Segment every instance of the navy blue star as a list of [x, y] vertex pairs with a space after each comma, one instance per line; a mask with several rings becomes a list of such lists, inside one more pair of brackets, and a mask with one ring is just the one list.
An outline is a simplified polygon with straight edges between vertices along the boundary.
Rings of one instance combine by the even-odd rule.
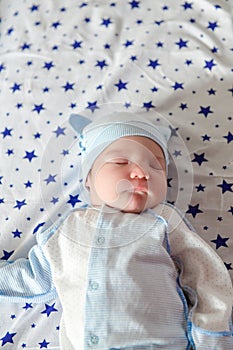
[[42, 314], [46, 314], [48, 318], [52, 312], [57, 312], [58, 310], [54, 307], [55, 303], [52, 304], [54, 305], [51, 305], [45, 304], [45, 310], [40, 313]]
[[185, 2], [185, 3], [181, 5], [184, 9], [185, 10], [192, 9], [192, 3]]
[[80, 200], [79, 199], [79, 194], [78, 194], [74, 196], [70, 195], [68, 196], [70, 197], [68, 201], [67, 202], [69, 205], [70, 203], [72, 207], [75, 207], [76, 204], [82, 201]]
[[9, 157], [11, 155], [14, 154], [14, 150], [12, 149], [8, 149], [6, 153]]
[[122, 82], [121, 78], [117, 84], [113, 84], [118, 88], [118, 91], [122, 91], [120, 90], [125, 89], [127, 90], [126, 84], [127, 86], [128, 82]]
[[78, 105], [74, 102], [71, 102], [69, 107], [72, 109], [76, 107]]
[[151, 88], [151, 90], [153, 93], [158, 91], [160, 89], [158, 87], [154, 86], [155, 87]]
[[19, 84], [15, 83], [14, 84], [10, 89], [12, 89], [12, 91], [13, 93], [17, 91], [20, 91], [21, 89], [21, 85], [23, 84]]
[[156, 43], [156, 46], [160, 48], [163, 48], [164, 44], [164, 43], [160, 41]]
[[24, 307], [21, 307], [25, 310], [32, 309], [33, 308], [32, 303], [26, 303]]
[[74, 90], [74, 85], [76, 84], [72, 83], [67, 82], [66, 84], [61, 87], [64, 88], [65, 92], [69, 91], [70, 90]]
[[22, 51], [30, 49], [31, 45], [32, 44], [24, 43], [21, 47], [21, 49]]
[[39, 9], [39, 5], [32, 5], [30, 8], [31, 12], [38, 11]]
[[77, 41], [76, 39], [73, 43], [73, 44], [70, 45], [73, 47], [73, 49], [82, 48], [82, 41]]
[[219, 49], [215, 47], [214, 46], [211, 50], [212, 53], [217, 53]]
[[56, 134], [56, 137], [59, 137], [61, 135], [65, 135], [65, 132], [64, 132], [66, 128], [64, 127], [65, 128], [61, 128], [59, 125], [56, 130], [52, 132]]
[[208, 162], [208, 160], [204, 158], [205, 153], [199, 154], [194, 153], [194, 159], [191, 161], [194, 162], [198, 163], [199, 166], [201, 166], [203, 162]]
[[91, 110], [91, 111], [93, 114], [95, 110], [100, 108], [97, 106], [97, 101], [93, 102], [89, 102], [88, 100], [88, 106], [85, 108]]
[[219, 27], [217, 23], [217, 21], [215, 22], [209, 22], [207, 29], [211, 29], [213, 31], [218, 27]]
[[193, 64], [192, 60], [188, 59], [185, 61], [186, 66], [187, 65], [188, 66], [192, 64]]
[[40, 346], [40, 350], [42, 348], [48, 348], [48, 345], [51, 343], [47, 342], [46, 341], [44, 338], [43, 342], [37, 344], [41, 345]]
[[26, 155], [22, 158], [24, 159], [28, 159], [29, 161], [30, 162], [31, 162], [33, 158], [37, 158], [37, 156], [35, 154], [35, 150], [34, 150], [31, 152], [25, 151]]
[[174, 137], [178, 137], [177, 130], [178, 132], [179, 128], [174, 128], [170, 125], [169, 124], [169, 128], [171, 131], [171, 137], [176, 136]]
[[210, 90], [207, 90], [210, 96], [211, 95], [215, 95], [216, 93], [216, 89], [215, 91], [212, 87]]
[[197, 192], [201, 192], [199, 191], [204, 192], [205, 190], [205, 186], [204, 186], [200, 184], [194, 188], [198, 189], [197, 190]]
[[231, 188], [233, 185], [233, 183], [227, 183], [223, 178], [222, 184], [217, 185], [218, 188], [219, 186], [222, 190], [222, 194], [225, 194], [223, 193], [230, 191], [228, 192], [233, 192], [232, 188]]
[[159, 20], [161, 21], [155, 21], [154, 23], [158, 26], [159, 26], [164, 23], [164, 20]]
[[0, 340], [2, 340], [2, 348], [5, 344], [9, 343], [14, 344], [13, 337], [18, 333], [11, 333], [7, 332], [5, 336], [2, 338]]
[[128, 47], [133, 45], [133, 39], [132, 41], [128, 40], [122, 45], [125, 46], [127, 49]]
[[233, 270], [232, 265], [231, 267], [232, 263], [225, 263], [224, 261], [225, 267], [226, 265], [227, 270]]
[[189, 108], [187, 107], [187, 103], [181, 103], [179, 107], [180, 109], [181, 107], [181, 111], [182, 110]]
[[187, 46], [188, 40], [186, 41], [184, 41], [181, 37], [180, 40], [174, 44], [178, 45], [179, 49], [181, 49], [185, 47], [189, 47]]
[[233, 141], [233, 134], [230, 132], [228, 132], [228, 135], [224, 136], [223, 137], [227, 139], [227, 143], [231, 143], [229, 142]]
[[219, 249], [221, 247], [227, 247], [229, 246], [225, 243], [230, 239], [228, 238], [222, 238], [220, 234], [218, 234], [216, 239], [214, 240], [212, 240], [210, 241], [216, 244], [216, 249]]
[[26, 206], [27, 205], [26, 200], [26, 199], [22, 200], [23, 201], [16, 200], [16, 205], [12, 208], [17, 208], [19, 210], [24, 206]]
[[43, 180], [46, 182], [46, 186], [47, 185], [52, 182], [56, 182], [55, 178], [57, 175], [58, 174], [54, 175], [49, 174], [48, 178]]
[[227, 90], [232, 93], [232, 98], [233, 96], [233, 87], [230, 89]]
[[79, 7], [82, 8], [88, 6], [88, 3], [87, 2], [83, 2]]
[[50, 202], [55, 205], [55, 204], [59, 202], [59, 197], [52, 197], [51, 201]]
[[207, 106], [207, 107], [200, 106], [200, 112], [199, 110], [198, 114], [203, 114], [207, 119], [208, 115], [209, 114], [213, 113], [214, 112], [210, 110], [211, 106]]
[[43, 68], [49, 70], [54, 67], [54, 65], [52, 61], [48, 62], [45, 62]]
[[148, 111], [152, 108], [156, 108], [155, 107], [152, 103], [152, 101], [148, 101], [150, 102], [144, 102], [142, 108], [146, 108], [147, 112]]
[[1, 72], [6, 69], [5, 65], [2, 63], [0, 63], [0, 72]]
[[109, 18], [105, 19], [102, 19], [102, 21], [101, 25], [106, 26], [104, 27], [108, 27], [111, 23], [112, 25], [111, 19]]
[[154, 60], [149, 59], [149, 62], [148, 67], [153, 67], [151, 68], [155, 69], [159, 66], [162, 64], [160, 64], [158, 59]]
[[19, 109], [23, 107], [23, 104], [21, 103], [17, 103], [16, 106], [17, 109]]
[[232, 205], [228, 211], [229, 212], [233, 215], [233, 207]]
[[8, 252], [4, 250], [3, 249], [3, 254], [4, 254], [1, 258], [1, 260], [8, 260], [14, 252], [14, 251], [15, 250]]
[[175, 82], [173, 86], [172, 87], [175, 91], [179, 89], [184, 89], [183, 84], [185, 83], [181, 83]]
[[100, 67], [101, 71], [104, 67], [108, 66], [108, 64], [106, 64], [106, 60], [101, 61], [97, 60], [97, 62], [95, 66], [98, 67]]
[[4, 139], [6, 136], [12, 136], [11, 133], [11, 132], [13, 129], [4, 128], [6, 129], [2, 132], [1, 133], [3, 136]]
[[140, 1], [138, 1], [134, 0], [128, 3], [131, 5], [131, 9], [138, 8], [139, 8]]
[[130, 102], [126, 102], [124, 105], [125, 108], [127, 109], [131, 107], [131, 103]]
[[28, 180], [25, 184], [24, 182], [25, 188], [31, 188], [33, 183]]
[[21, 238], [21, 236], [22, 232], [17, 229], [14, 231], [12, 231], [13, 237], [16, 238]]
[[212, 59], [209, 61], [205, 60], [205, 64], [204, 69], [209, 69], [211, 71], [214, 66], [216, 66], [216, 64], [215, 64], [213, 59]]
[[48, 93], [50, 91], [50, 87], [49, 89], [47, 86], [43, 88], [42, 91], [44, 93]]
[[182, 156], [182, 152], [179, 150], [175, 150], [173, 154], [173, 156], [177, 158], [178, 156]]
[[42, 134], [38, 132], [34, 134], [34, 138], [36, 139], [39, 138], [37, 139], [41, 138], [41, 136]]
[[61, 27], [61, 25], [60, 21], [56, 21], [58, 22], [53, 22], [51, 26], [52, 27], [55, 29], [57, 29], [60, 25]]
[[7, 35], [9, 36], [14, 32], [14, 28], [12, 27], [10, 27], [7, 31]]
[[199, 209], [199, 204], [195, 205], [196, 206], [189, 205], [189, 209], [185, 212], [188, 214], [190, 214], [195, 218], [197, 214], [202, 213], [204, 212]]
[[44, 105], [43, 107], [43, 103], [38, 105], [36, 104], [34, 104], [34, 109], [31, 111], [37, 112], [39, 115], [41, 111], [45, 110]]
[[202, 136], [203, 141], [210, 141], [211, 137], [206, 134]]

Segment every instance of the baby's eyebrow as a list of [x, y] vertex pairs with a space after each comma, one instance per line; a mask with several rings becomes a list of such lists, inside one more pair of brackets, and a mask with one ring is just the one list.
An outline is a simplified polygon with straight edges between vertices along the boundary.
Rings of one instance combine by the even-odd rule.
[[123, 152], [119, 150], [112, 150], [107, 152], [106, 151], [105, 157], [126, 157], [127, 155]]

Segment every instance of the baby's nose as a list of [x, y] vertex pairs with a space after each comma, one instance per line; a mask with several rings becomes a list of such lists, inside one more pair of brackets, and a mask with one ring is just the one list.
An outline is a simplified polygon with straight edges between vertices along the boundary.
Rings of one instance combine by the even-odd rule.
[[149, 175], [147, 171], [144, 170], [146, 169], [142, 169], [139, 165], [135, 164], [132, 164], [132, 166], [130, 174], [130, 178], [133, 179], [143, 179], [143, 178], [147, 180], [149, 179]]

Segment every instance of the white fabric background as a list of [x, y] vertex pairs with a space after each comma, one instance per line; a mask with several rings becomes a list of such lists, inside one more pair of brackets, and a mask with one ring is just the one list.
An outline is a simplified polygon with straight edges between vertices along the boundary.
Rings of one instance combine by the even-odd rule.
[[[217, 252], [222, 258], [232, 276], [233, 262], [233, 241], [232, 226], [233, 204], [232, 198], [233, 186], [232, 144], [233, 136], [232, 108], [233, 104], [233, 65], [232, 2], [228, 0], [195, 0], [191, 1], [179, 0], [103, 1], [47, 0], [37, 1], [25, 0], [13, 1], [2, 0], [0, 4], [0, 129], [1, 151], [0, 174], [0, 259], [14, 259], [25, 255], [35, 242], [35, 232], [46, 226], [49, 220], [55, 220], [66, 211], [79, 206], [77, 173], [79, 164], [78, 147], [75, 136], [68, 123], [70, 113], [81, 113], [91, 118], [110, 110], [120, 110], [162, 113], [159, 121], [171, 126], [172, 130], [168, 200], [182, 209], [197, 231]], [[6, 304], [0, 306], [0, 349], [58, 349], [58, 333], [61, 308], [58, 299], [48, 304]]]

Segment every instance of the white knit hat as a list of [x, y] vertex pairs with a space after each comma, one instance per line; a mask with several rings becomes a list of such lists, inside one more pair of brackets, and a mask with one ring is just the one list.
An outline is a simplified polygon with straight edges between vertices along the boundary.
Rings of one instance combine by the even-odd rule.
[[80, 115], [74, 114], [70, 115], [70, 123], [77, 133], [79, 141], [79, 146], [81, 150], [81, 171], [80, 176], [82, 180], [82, 185], [84, 193], [80, 193], [80, 198], [89, 203], [90, 201], [88, 191], [85, 186], [86, 181], [88, 174], [91, 169], [96, 158], [112, 143], [121, 137], [130, 136], [144, 136], [149, 138], [156, 142], [163, 150], [166, 162], [166, 168], [169, 162], [169, 157], [167, 149], [167, 145], [171, 132], [169, 128], [156, 124], [155, 119], [156, 112], [150, 115], [146, 115], [124, 112], [115, 113], [102, 117], [100, 117], [92, 121], [85, 117]]

